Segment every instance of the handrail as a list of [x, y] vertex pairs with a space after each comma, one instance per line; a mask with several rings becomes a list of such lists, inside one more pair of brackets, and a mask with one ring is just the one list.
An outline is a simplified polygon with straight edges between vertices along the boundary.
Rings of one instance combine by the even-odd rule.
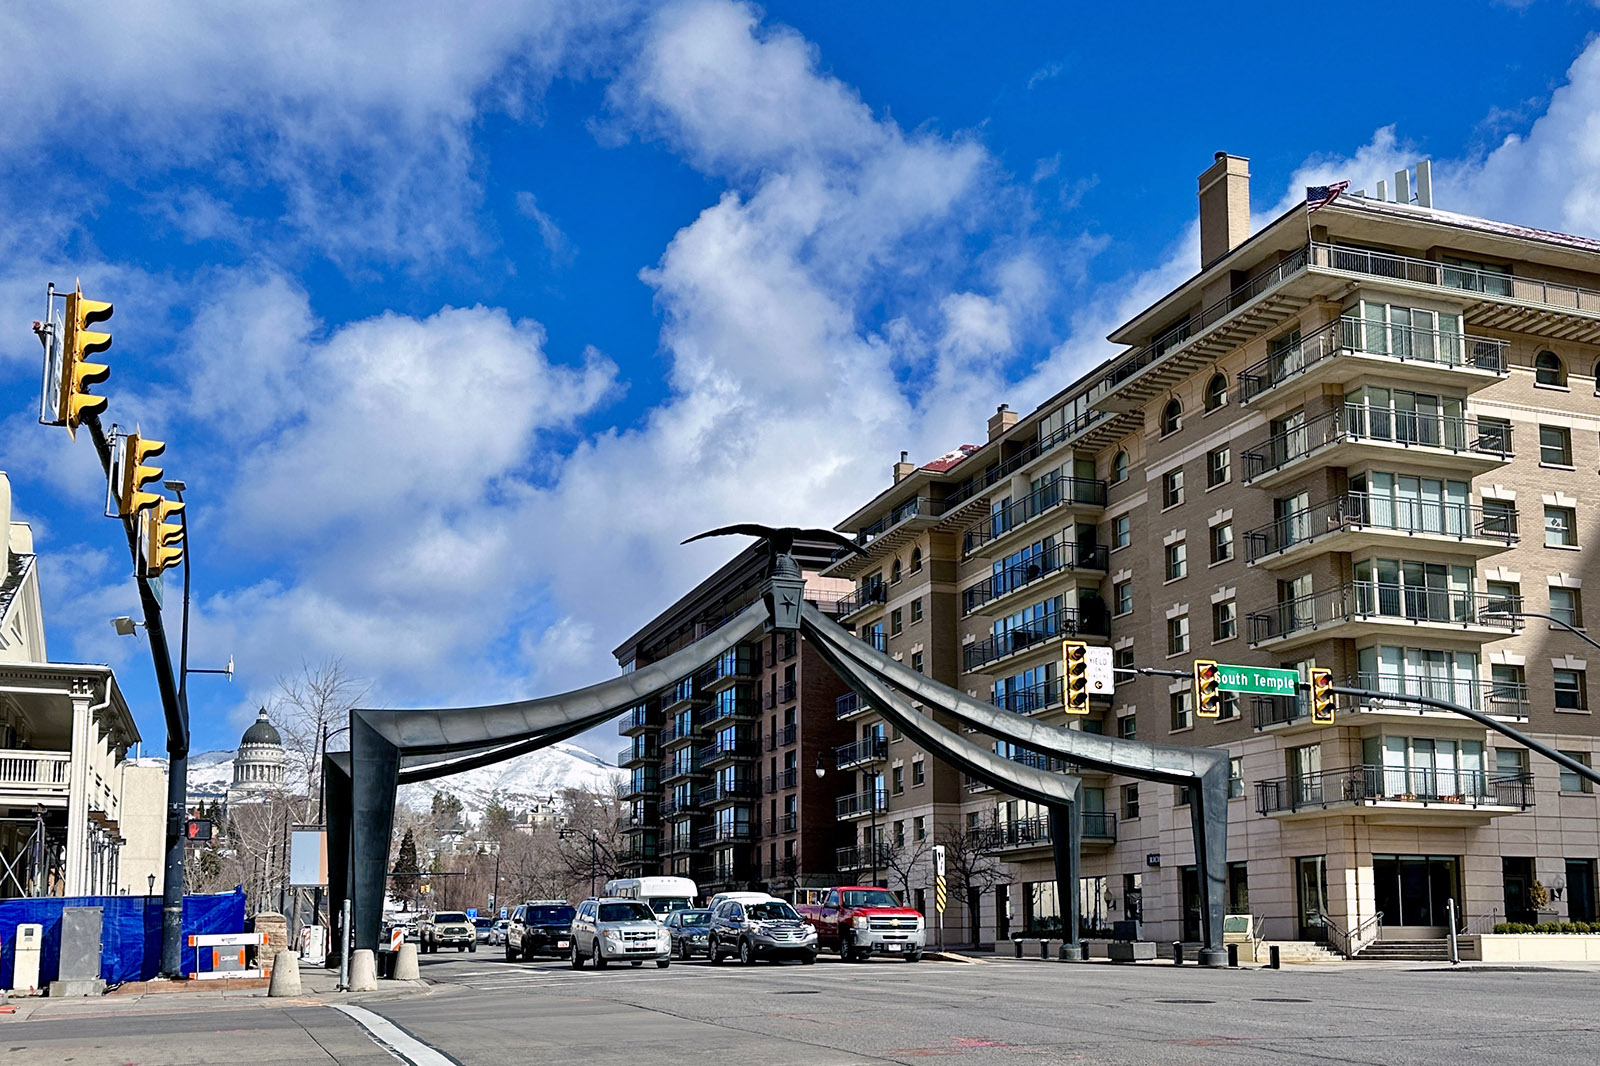
[[1070, 637], [1084, 634], [1106, 636], [1108, 619], [1099, 614], [1092, 614], [1080, 608], [1062, 608], [1037, 620], [1034, 624], [1014, 627], [1000, 634], [966, 645], [964, 649], [965, 670], [972, 671], [1028, 648], [1062, 637]]
[[[1316, 914], [1319, 923], [1339, 939], [1340, 943], [1335, 945], [1346, 959], [1353, 959], [1362, 949], [1381, 937], [1382, 912], [1379, 911], [1359, 921], [1353, 929], [1346, 930], [1339, 926], [1327, 912], [1319, 909]], [[1371, 935], [1365, 935], [1369, 930]]]
[[1029, 714], [1061, 702], [1062, 698], [1062, 680], [1058, 677], [1023, 688], [1009, 690], [1002, 696], [991, 695], [989, 701], [991, 705], [1020, 714]]
[[1600, 313], [1600, 291], [1501, 272], [1454, 265], [1384, 252], [1352, 248], [1329, 243], [1315, 242], [1312, 246], [1314, 266], [1350, 273], [1389, 278], [1456, 290], [1476, 292], [1541, 304], [1556, 309]]
[[1352, 402], [1259, 441], [1243, 452], [1244, 480], [1248, 482], [1307, 457], [1327, 446], [1345, 441], [1378, 441], [1410, 447], [1437, 448], [1455, 453], [1470, 452], [1507, 459], [1513, 454], [1511, 428], [1501, 422], [1490, 422], [1481, 433], [1477, 417], [1438, 414], [1428, 415]]
[[1370, 321], [1357, 316], [1342, 316], [1246, 368], [1238, 374], [1241, 397], [1245, 403], [1331, 358], [1356, 354], [1383, 356], [1401, 362], [1421, 362], [1452, 369], [1464, 367], [1491, 372], [1503, 376], [1508, 372], [1508, 341], [1468, 335], [1460, 332], [1415, 328]]
[[1347, 492], [1284, 516], [1268, 524], [1245, 532], [1248, 561], [1253, 562], [1332, 532], [1355, 528], [1381, 529], [1410, 534], [1433, 534], [1465, 539], [1498, 540], [1509, 546], [1517, 544], [1518, 534], [1515, 511], [1486, 511], [1482, 505], [1434, 500], [1412, 500], [1363, 492]]
[[1365, 618], [1394, 619], [1414, 623], [1432, 623], [1499, 628], [1519, 632], [1522, 618], [1504, 614], [1504, 597], [1486, 593], [1361, 580], [1281, 602], [1267, 609], [1248, 614], [1252, 645], [1331, 624]]
[[1280, 811], [1294, 812], [1308, 808], [1324, 808], [1343, 803], [1362, 805], [1378, 802], [1400, 802], [1443, 805], [1516, 807], [1524, 810], [1534, 805], [1532, 774], [1492, 775], [1482, 770], [1397, 767], [1378, 764], [1364, 764], [1257, 781], [1257, 813], [1267, 815]]
[[1058, 542], [1027, 561], [1000, 569], [962, 592], [963, 614], [969, 614], [985, 604], [1061, 570], [1091, 569], [1103, 572], [1109, 570], [1109, 548], [1105, 545], [1082, 545], [1072, 542]]
[[1058, 476], [1049, 479], [1027, 495], [992, 513], [966, 532], [963, 538], [963, 554], [969, 554], [984, 544], [1004, 536], [1056, 508], [1068, 504], [1102, 507], [1106, 504], [1108, 486], [1105, 480]]

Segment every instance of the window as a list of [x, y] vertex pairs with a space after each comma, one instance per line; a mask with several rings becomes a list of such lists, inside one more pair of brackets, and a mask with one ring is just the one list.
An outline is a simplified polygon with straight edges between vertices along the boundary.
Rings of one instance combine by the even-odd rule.
[[[912, 782], [913, 786], [919, 786], [925, 783], [925, 765], [923, 761], [919, 759], [912, 763]], [[922, 839], [920, 832], [917, 839]]]
[[912, 601], [911, 606], [911, 622], [916, 623], [921, 622], [923, 618], [923, 601], [920, 597]]
[[1576, 546], [1575, 511], [1571, 508], [1552, 506], [1546, 506], [1544, 510], [1545, 522], [1545, 546]]
[[1482, 452], [1505, 455], [1511, 454], [1511, 426], [1508, 420], [1484, 416], [1480, 416], [1478, 420], [1479, 439]]
[[1549, 592], [1550, 615], [1558, 620], [1576, 628], [1582, 626], [1580, 590], [1574, 588], [1558, 587], [1550, 587]]
[[1208, 451], [1207, 462], [1207, 481], [1208, 489], [1229, 482], [1231, 474], [1231, 457], [1230, 448], [1222, 447]]
[[1518, 748], [1496, 748], [1496, 775], [1503, 777], [1519, 777], [1528, 774], [1528, 753], [1526, 749]]
[[910, 564], [910, 572], [915, 573], [920, 572], [923, 567], [923, 555], [920, 546], [914, 548], [911, 555]]
[[1166, 580], [1171, 581], [1185, 577], [1187, 572], [1186, 553], [1186, 542], [1181, 540], [1166, 546], [1165, 557]]
[[892, 635], [901, 633], [903, 629], [903, 624], [902, 609], [897, 608], [891, 612], [890, 621], [890, 632]]
[[1232, 599], [1228, 599], [1213, 604], [1213, 643], [1231, 639], [1237, 636], [1237, 623], [1236, 602]]
[[1167, 627], [1168, 635], [1168, 655], [1176, 655], [1186, 653], [1189, 649], [1189, 621], [1187, 615], [1181, 615], [1168, 619]]
[[1115, 484], [1125, 481], [1129, 476], [1130, 462], [1128, 454], [1125, 450], [1119, 450], [1114, 456], [1112, 464], [1111, 477], [1111, 483]]
[[894, 822], [893, 838], [895, 846], [903, 848], [906, 844], [907, 840], [906, 829], [906, 824], [904, 820]]
[[1239, 693], [1228, 691], [1220, 691], [1218, 701], [1218, 720], [1227, 720], [1239, 718], [1240, 706]]
[[1192, 801], [1192, 786], [1184, 785], [1175, 786], [1175, 806], [1182, 807], [1190, 806]]
[[1216, 411], [1227, 403], [1227, 384], [1225, 376], [1218, 372], [1208, 382], [1205, 391], [1204, 408], [1206, 412]]
[[890, 577], [889, 579], [891, 584], [898, 583], [902, 578], [902, 566], [900, 558], [896, 557], [891, 564]]
[[1181, 429], [1182, 409], [1180, 402], [1174, 397], [1164, 406], [1161, 422], [1161, 435], [1166, 436], [1177, 432]]
[[1193, 694], [1190, 689], [1170, 694], [1169, 699], [1171, 714], [1171, 731], [1179, 731], [1189, 729], [1193, 724]]
[[1112, 543], [1113, 550], [1126, 547], [1131, 543], [1131, 517], [1125, 514], [1113, 518]]
[[1128, 714], [1118, 718], [1117, 723], [1119, 737], [1123, 739], [1137, 739], [1137, 719], [1136, 714]]
[[1119, 615], [1130, 613], [1133, 609], [1133, 584], [1131, 580], [1116, 582], [1113, 589], [1114, 595], [1114, 612]]
[[1139, 818], [1139, 786], [1135, 784], [1122, 786], [1122, 797], [1123, 819], [1128, 820]]
[[1482, 505], [1483, 531], [1486, 536], [1498, 535], [1507, 537], [1517, 532], [1517, 519], [1514, 501], [1492, 498], [1485, 498]]
[[1540, 425], [1539, 429], [1540, 443], [1540, 464], [1571, 467], [1572, 463], [1571, 437], [1569, 428]]
[[1179, 467], [1163, 475], [1163, 508], [1169, 508], [1181, 504], [1184, 500], [1184, 478], [1183, 469]]
[[1542, 350], [1536, 356], [1534, 362], [1537, 384], [1542, 386], [1565, 387], [1567, 383], [1564, 365], [1559, 356], [1548, 350]]
[[1113, 650], [1114, 668], [1130, 670], [1135, 667], [1134, 649], [1131, 643]]
[[1242, 757], [1234, 757], [1229, 759], [1229, 771], [1228, 794], [1230, 799], [1244, 797], [1244, 784], [1242, 774]]
[[926, 816], [918, 816], [913, 819], [913, 835], [915, 840], [921, 841], [926, 839]]
[[[1560, 770], [1560, 791], [1564, 793], [1587, 793], [1592, 791], [1592, 785], [1590, 781], [1577, 772], [1563, 766]], [[1562, 751], [1561, 754], [1565, 755], [1586, 767], [1590, 765], [1590, 757], [1588, 752], [1574, 751]]]
[[1554, 669], [1553, 674], [1555, 706], [1557, 710], [1586, 710], [1586, 671], [1569, 669]]
[[1222, 522], [1210, 528], [1210, 556], [1213, 564], [1231, 560], [1234, 556], [1234, 546], [1232, 522]]
[[[904, 768], [901, 766], [892, 767], [892, 790], [895, 795], [901, 795], [904, 791]], [[903, 829], [903, 823], [900, 824]]]
[[924, 653], [919, 651], [912, 654], [911, 661], [912, 670], [920, 674], [924, 672]]

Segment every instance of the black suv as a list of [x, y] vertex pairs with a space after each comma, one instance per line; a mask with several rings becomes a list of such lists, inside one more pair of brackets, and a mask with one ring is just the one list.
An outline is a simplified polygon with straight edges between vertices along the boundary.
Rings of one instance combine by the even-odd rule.
[[547, 902], [531, 902], [516, 908], [509, 921], [505, 948], [507, 961], [514, 961], [520, 956], [548, 955], [567, 956], [570, 948], [570, 926], [575, 914], [575, 908], [563, 902], [551, 901]]

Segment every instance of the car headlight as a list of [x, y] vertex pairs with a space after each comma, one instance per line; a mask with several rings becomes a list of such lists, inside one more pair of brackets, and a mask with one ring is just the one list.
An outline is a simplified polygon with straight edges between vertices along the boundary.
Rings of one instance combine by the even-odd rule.
[[924, 919], [920, 916], [915, 919], [915, 928], [921, 931], [924, 927]]
[[622, 935], [620, 931], [614, 930], [606, 930], [603, 935], [608, 940], [618, 941], [622, 940]]
[[852, 919], [852, 927], [859, 930], [865, 930], [869, 928], [869, 919], [865, 916], [857, 916]]

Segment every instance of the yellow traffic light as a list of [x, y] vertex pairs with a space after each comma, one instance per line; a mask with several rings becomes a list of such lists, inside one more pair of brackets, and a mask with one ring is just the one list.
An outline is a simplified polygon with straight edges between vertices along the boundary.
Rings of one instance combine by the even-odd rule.
[[144, 486], [160, 479], [163, 473], [162, 467], [144, 465], [144, 460], [161, 454], [165, 447], [165, 442], [143, 438], [138, 432], [124, 436], [119, 471], [120, 479], [116, 487], [117, 515], [130, 516], [156, 505], [163, 498], [156, 493], [142, 491]]
[[111, 334], [90, 330], [86, 327], [111, 318], [114, 306], [108, 302], [92, 300], [83, 296], [80, 282], [76, 290], [65, 295], [64, 336], [62, 342], [62, 369], [59, 383], [60, 397], [57, 409], [72, 437], [85, 414], [103, 409], [108, 398], [87, 393], [87, 387], [104, 381], [109, 375], [109, 365], [87, 362], [87, 357], [105, 351], [111, 344]]
[[182, 502], [157, 496], [155, 502], [143, 513], [140, 538], [142, 572], [145, 577], [154, 577], [181, 562], [184, 558], [183, 527], [180, 523], [168, 520], [178, 516], [185, 506]]
[[1332, 691], [1332, 670], [1323, 668], [1314, 668], [1310, 671], [1311, 717], [1314, 724], [1333, 725], [1335, 721], [1335, 712], [1334, 695]]
[[1217, 662], [1210, 660], [1195, 660], [1193, 664], [1193, 680], [1195, 696], [1195, 717], [1200, 718], [1220, 718], [1220, 703], [1219, 674]]
[[1064, 710], [1070, 714], [1089, 714], [1089, 694], [1087, 676], [1086, 643], [1074, 641], [1063, 641], [1062, 660]]

